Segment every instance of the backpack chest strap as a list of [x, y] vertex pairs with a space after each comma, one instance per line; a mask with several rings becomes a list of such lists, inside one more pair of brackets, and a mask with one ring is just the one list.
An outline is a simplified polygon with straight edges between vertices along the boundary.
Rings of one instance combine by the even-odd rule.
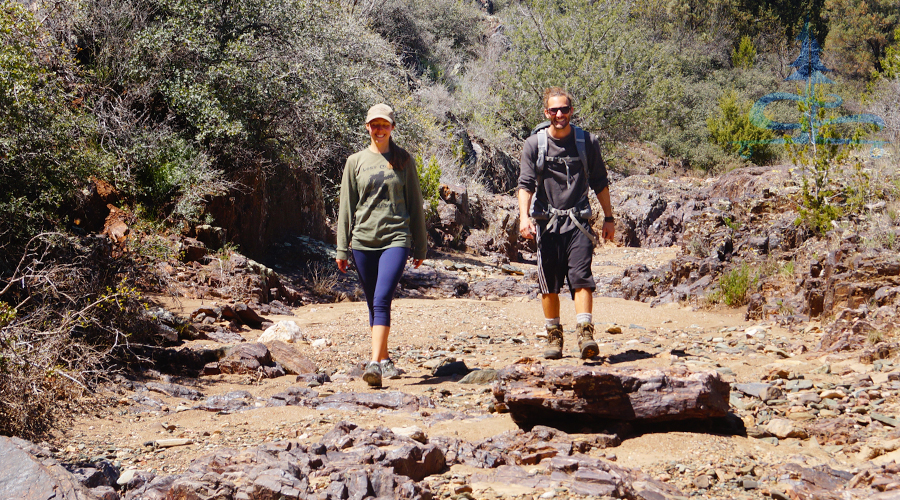
[[572, 162], [579, 161], [581, 160], [580, 157], [573, 157], [567, 156], [563, 157], [557, 156], [558, 157], [549, 156], [545, 156], [544, 159], [545, 162], [561, 164], [568, 164]]

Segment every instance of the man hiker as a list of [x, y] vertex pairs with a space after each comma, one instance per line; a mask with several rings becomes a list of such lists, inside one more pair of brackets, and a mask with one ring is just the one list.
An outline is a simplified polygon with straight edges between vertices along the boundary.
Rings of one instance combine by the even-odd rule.
[[599, 348], [593, 337], [592, 294], [596, 287], [591, 270], [594, 245], [600, 243], [591, 231], [589, 218], [591, 214], [588, 187], [594, 190], [605, 215], [601, 235], [607, 241], [614, 238], [615, 226], [609, 192], [607, 173], [597, 137], [569, 123], [575, 110], [571, 96], [562, 88], [552, 87], [545, 91], [543, 100], [545, 117], [549, 120], [549, 126], [538, 131], [525, 141], [521, 157], [518, 185], [518, 197], [520, 213], [520, 234], [527, 239], [536, 238], [538, 277], [549, 345], [543, 356], [548, 359], [560, 359], [563, 351], [563, 330], [560, 320], [559, 294], [565, 278], [575, 304], [576, 316], [576, 335], [581, 358], [586, 359], [599, 355]]

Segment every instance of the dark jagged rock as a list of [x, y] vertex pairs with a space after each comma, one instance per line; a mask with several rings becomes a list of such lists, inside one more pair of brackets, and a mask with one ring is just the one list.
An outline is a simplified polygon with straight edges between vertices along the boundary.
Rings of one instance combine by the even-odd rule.
[[432, 371], [432, 375], [436, 377], [442, 377], [446, 376], [459, 375], [463, 376], [468, 374], [471, 370], [466, 365], [464, 361], [458, 361], [453, 358], [446, 358]]
[[307, 388], [299, 387], [289, 387], [286, 391], [272, 395], [267, 406], [296, 406], [315, 407], [317, 404], [318, 392]]
[[495, 399], [507, 406], [514, 421], [525, 427], [536, 424], [572, 426], [573, 421], [589, 422], [600, 420], [653, 422], [726, 417], [729, 407], [729, 385], [715, 372], [691, 372], [684, 368], [657, 370], [578, 367], [546, 367], [540, 364], [520, 364], [503, 368], [493, 389]]
[[196, 226], [195, 231], [197, 240], [201, 242], [208, 248], [214, 251], [221, 249], [227, 241], [225, 228], [217, 227], [205, 224]]
[[317, 365], [310, 359], [302, 355], [291, 345], [282, 341], [272, 341], [267, 344], [273, 360], [283, 367], [287, 374], [297, 375], [307, 373], [315, 373], [318, 369]]
[[460, 279], [456, 276], [428, 266], [421, 266], [416, 269], [406, 269], [400, 281], [401, 286], [406, 289], [420, 290], [435, 289], [440, 290], [442, 295], [447, 295], [459, 297], [464, 296], [469, 292], [469, 286], [466, 281]]
[[240, 334], [229, 330], [217, 325], [200, 325], [195, 327], [198, 333], [196, 336], [197, 339], [205, 339], [224, 344], [233, 344], [247, 341]]
[[477, 297], [513, 297], [530, 296], [538, 293], [539, 289], [536, 283], [527, 282], [511, 277], [492, 279], [473, 283], [469, 286], [471, 294]]
[[85, 467], [81, 466], [66, 467], [81, 484], [86, 487], [92, 489], [103, 486], [112, 487], [116, 484], [119, 477], [119, 470], [107, 461], [101, 461]]
[[252, 408], [255, 401], [253, 395], [246, 391], [233, 391], [225, 394], [211, 396], [193, 408], [214, 412], [233, 412]]
[[266, 320], [246, 304], [239, 302], [234, 304], [233, 309], [240, 320], [246, 324], [256, 326], [258, 326]]
[[187, 262], [197, 262], [202, 260], [208, 253], [208, 249], [203, 243], [198, 240], [193, 238], [186, 237], [181, 240], [176, 248], [182, 261]]
[[22, 500], [83, 500], [93, 498], [80, 483], [78, 478], [50, 457], [49, 453], [24, 440], [0, 436], [0, 498]]
[[371, 409], [384, 408], [408, 411], [415, 411], [421, 408], [434, 408], [434, 403], [426, 396], [415, 396], [400, 392], [394, 391], [390, 392], [369, 393], [343, 392], [334, 394], [321, 399], [317, 407], [336, 409], [352, 409], [361, 407]]
[[193, 400], [198, 400], [203, 398], [203, 394], [199, 391], [188, 387], [176, 384], [165, 384], [154, 382], [147, 382], [146, 386], [148, 390], [165, 394], [171, 397], [175, 397]]
[[316, 384], [320, 385], [331, 382], [331, 379], [327, 373], [302, 373], [297, 375], [296, 382], [299, 383], [304, 382], [308, 384]]
[[285, 375], [284, 369], [274, 362], [268, 349], [263, 343], [244, 343], [232, 347], [222, 359], [217, 362], [207, 364], [204, 368], [204, 374], [214, 374], [218, 373], [229, 374], [261, 374], [268, 378], [272, 378]]
[[[468, 216], [458, 205], [441, 200], [438, 204], [437, 211], [437, 217], [434, 223], [429, 227], [429, 234], [438, 246], [461, 249], [461, 244], [465, 238]], [[470, 225], [472, 221], [468, 221]]]

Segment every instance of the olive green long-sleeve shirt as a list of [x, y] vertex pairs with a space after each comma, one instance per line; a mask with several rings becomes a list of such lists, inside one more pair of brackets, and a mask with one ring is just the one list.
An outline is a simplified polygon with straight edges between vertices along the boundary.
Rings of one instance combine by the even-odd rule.
[[350, 247], [357, 250], [379, 250], [391, 247], [407, 247], [412, 249], [411, 255], [415, 259], [424, 259], [427, 251], [427, 241], [423, 203], [415, 163], [410, 159], [402, 170], [392, 170], [388, 162], [390, 156], [373, 152], [367, 148], [350, 156], [345, 165], [341, 187], [337, 232], [337, 258], [347, 260]]

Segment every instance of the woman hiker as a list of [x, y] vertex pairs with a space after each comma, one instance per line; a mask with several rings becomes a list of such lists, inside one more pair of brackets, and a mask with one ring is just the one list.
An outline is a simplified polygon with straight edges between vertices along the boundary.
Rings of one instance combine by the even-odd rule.
[[365, 126], [372, 140], [368, 147], [350, 156], [346, 162], [342, 179], [337, 230], [337, 266], [342, 273], [346, 271], [351, 253], [366, 297], [372, 336], [372, 355], [362, 377], [370, 386], [381, 387], [383, 377], [394, 379], [400, 375], [389, 356], [387, 347], [390, 330], [391, 301], [408, 258], [412, 257], [414, 267], [419, 268], [426, 255], [427, 245], [424, 209], [415, 163], [408, 152], [397, 145], [390, 137], [395, 125], [393, 111], [387, 104], [375, 104], [367, 113]]

